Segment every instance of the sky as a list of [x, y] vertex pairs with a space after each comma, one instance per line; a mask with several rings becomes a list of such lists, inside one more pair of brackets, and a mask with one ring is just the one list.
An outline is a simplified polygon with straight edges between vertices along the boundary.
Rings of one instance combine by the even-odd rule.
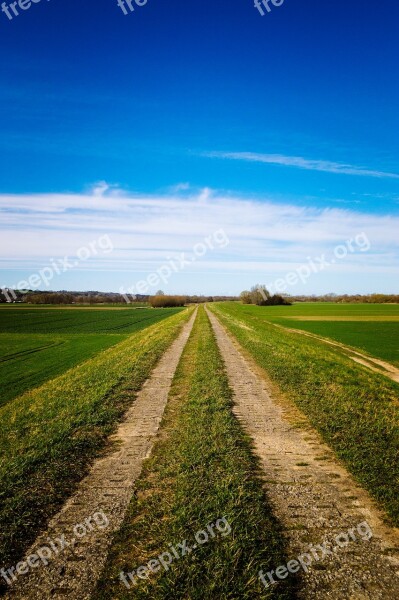
[[281, 0], [256, 8], [253, 0], [132, 0], [133, 11], [121, 0], [60, 0], [20, 0], [25, 10], [6, 2], [0, 15], [1, 78], [0, 181], [0, 287], [29, 287], [34, 289], [156, 292], [159, 288], [171, 293], [235, 294], [259, 282], [290, 294], [399, 292], [399, 94], [398, 75], [399, 5], [397, 0], [333, 0]]

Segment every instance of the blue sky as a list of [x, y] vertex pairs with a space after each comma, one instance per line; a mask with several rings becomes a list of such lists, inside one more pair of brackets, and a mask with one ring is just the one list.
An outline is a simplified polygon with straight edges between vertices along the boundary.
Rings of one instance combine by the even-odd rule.
[[285, 1], [262, 18], [251, 0], [202, 0], [200, 4], [184, 0], [152, 0], [125, 16], [115, 0], [40, 1], [10, 20], [0, 12], [1, 77], [0, 190], [1, 286], [17, 284], [65, 255], [71, 255], [105, 234], [112, 240], [113, 252], [95, 255], [51, 279], [51, 288], [116, 290], [133, 285], [182, 253], [192, 254], [195, 244], [223, 229], [230, 244], [211, 249], [160, 286], [171, 292], [235, 293], [256, 282], [274, 282], [320, 254], [333, 255], [335, 247], [365, 232], [371, 244], [367, 251], [354, 251], [330, 268], [287, 290], [294, 293], [398, 291], [399, 157], [399, 121], [398, 50], [399, 6], [396, 0]]

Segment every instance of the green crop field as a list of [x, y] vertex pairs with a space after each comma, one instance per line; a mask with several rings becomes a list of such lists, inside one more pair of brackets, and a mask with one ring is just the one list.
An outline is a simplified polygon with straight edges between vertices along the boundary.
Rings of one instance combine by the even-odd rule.
[[364, 352], [399, 366], [399, 321], [316, 321], [309, 321], [281, 319], [277, 321], [284, 326], [299, 329], [332, 339], [344, 344], [357, 348]]
[[[270, 317], [315, 318], [332, 318], [337, 319], [341, 318], [379, 320], [399, 320], [399, 304], [349, 304], [305, 302], [303, 303], [295, 303], [291, 306], [271, 306], [260, 307], [264, 314]], [[242, 310], [251, 312], [259, 308], [252, 305], [243, 305]]]
[[38, 386], [86, 360], [91, 358], [101, 351], [123, 340], [128, 336], [172, 315], [182, 309], [89, 308], [85, 307], [61, 308], [14, 306], [3, 306], [0, 312], [0, 379], [2, 383], [2, 392], [0, 400], [0, 406], [26, 391]]
[[343, 304], [321, 303], [298, 303], [291, 306], [281, 307], [262, 307], [247, 305], [241, 308], [242, 314], [246, 314], [250, 318], [263, 319], [289, 328], [298, 329], [319, 335], [342, 343], [399, 366], [399, 305], [379, 304]]
[[127, 308], [123, 309], [113, 308], [102, 308], [98, 309], [88, 308], [34, 308], [30, 307], [22, 308], [9, 307], [0, 310], [0, 332], [5, 333], [101, 333], [115, 333], [130, 334], [162, 318], [163, 309], [159, 310], [150, 308], [146, 309]]

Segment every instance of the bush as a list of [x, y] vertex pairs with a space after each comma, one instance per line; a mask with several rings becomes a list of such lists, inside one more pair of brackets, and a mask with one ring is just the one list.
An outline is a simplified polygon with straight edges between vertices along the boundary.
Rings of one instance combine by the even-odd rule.
[[241, 293], [240, 298], [243, 304], [252, 304], [260, 306], [290, 305], [292, 303], [287, 299], [280, 295], [271, 295], [265, 286], [258, 285], [251, 288], [251, 291], [245, 291]]
[[185, 305], [187, 300], [187, 296], [173, 296], [161, 295], [158, 295], [150, 297], [149, 301], [152, 307], [157, 308], [177, 307], [181, 307]]

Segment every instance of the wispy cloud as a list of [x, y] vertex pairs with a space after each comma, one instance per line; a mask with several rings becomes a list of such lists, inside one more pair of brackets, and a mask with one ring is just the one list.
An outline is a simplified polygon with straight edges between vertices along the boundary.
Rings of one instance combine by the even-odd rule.
[[384, 178], [399, 179], [399, 174], [369, 169], [348, 164], [321, 160], [311, 160], [300, 157], [277, 154], [265, 154], [249, 152], [207, 152], [202, 155], [212, 158], [227, 159], [270, 164], [283, 166], [300, 168], [301, 169], [348, 175], [364, 176], [380, 178]]

